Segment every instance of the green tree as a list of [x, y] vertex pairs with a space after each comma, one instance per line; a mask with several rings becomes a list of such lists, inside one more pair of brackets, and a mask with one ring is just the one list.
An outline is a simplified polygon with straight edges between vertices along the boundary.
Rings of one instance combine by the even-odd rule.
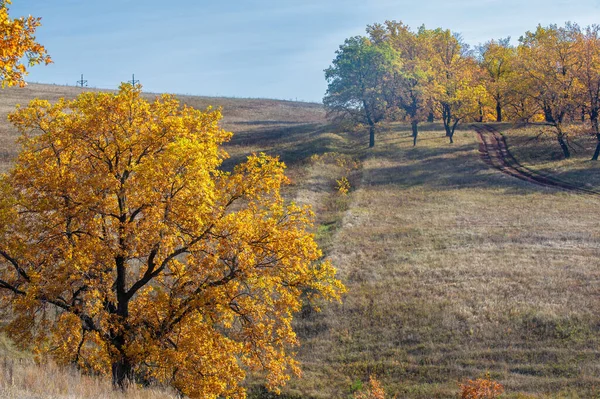
[[417, 144], [418, 130], [418, 124], [426, 120], [429, 113], [428, 104], [430, 100], [430, 86], [433, 79], [433, 74], [428, 56], [425, 30], [421, 29], [416, 33], [411, 31], [409, 27], [401, 22], [393, 21], [386, 21], [383, 25], [375, 24], [366, 28], [372, 41], [381, 45], [387, 44], [393, 48], [395, 56], [398, 60], [395, 68], [391, 69], [394, 77], [389, 82], [391, 98], [400, 109], [405, 117], [411, 124], [413, 140], [413, 145]]
[[357, 36], [345, 40], [344, 44], [336, 51], [336, 56], [330, 67], [325, 70], [325, 77], [328, 83], [327, 91], [323, 101], [329, 115], [335, 118], [348, 117], [359, 123], [363, 123], [369, 125], [369, 147], [374, 147], [376, 126], [387, 117], [393, 105], [390, 96], [389, 85], [392, 74], [389, 72], [394, 68], [395, 58], [393, 50], [388, 46], [375, 44], [365, 37]]

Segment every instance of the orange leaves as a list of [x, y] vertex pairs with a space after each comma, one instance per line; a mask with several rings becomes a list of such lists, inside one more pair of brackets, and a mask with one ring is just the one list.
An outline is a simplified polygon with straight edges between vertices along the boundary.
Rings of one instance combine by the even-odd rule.
[[[502, 385], [491, 379], [489, 373], [486, 373], [485, 377], [474, 380], [468, 380], [463, 384], [459, 384], [460, 392], [459, 390], [458, 396], [462, 399], [497, 399], [504, 393], [504, 389]], [[385, 399], [385, 392], [379, 380], [373, 376], [370, 376], [369, 383], [367, 387], [361, 389], [354, 393], [353, 398], [356, 399]], [[397, 394], [393, 397], [396, 398]]]
[[460, 384], [460, 399], [494, 399], [499, 397], [505, 391], [501, 384], [491, 379], [489, 373], [486, 373], [485, 377], [474, 380], [469, 380], [464, 384]]
[[[226, 154], [219, 146], [232, 135], [217, 126], [222, 114], [211, 109], [204, 112], [181, 106], [173, 96], [163, 96], [150, 103], [141, 97], [141, 88], [123, 84], [118, 93], [83, 93], [72, 101], [60, 101], [54, 105], [37, 100], [9, 116], [22, 134], [22, 151], [13, 170], [1, 181], [0, 224], [0, 294], [16, 315], [8, 329], [16, 340], [27, 346], [35, 338], [38, 352], [55, 354], [62, 363], [75, 362], [91, 371], [128, 366], [137, 377], [170, 383], [189, 395], [201, 397], [244, 397], [240, 384], [248, 371], [260, 371], [274, 390], [300, 371], [292, 350], [298, 343], [292, 327], [293, 313], [301, 308], [303, 294], [316, 301], [339, 299], [344, 288], [330, 263], [320, 262], [321, 254], [310, 231], [313, 216], [309, 208], [285, 204], [279, 190], [287, 182], [282, 161], [262, 154], [254, 155], [230, 173], [218, 169]], [[55, 320], [38, 316], [50, 306], [63, 315]], [[42, 319], [48, 328], [37, 328], [35, 321]], [[118, 384], [123, 375], [113, 376]]]
[[26, 74], [26, 66], [20, 61], [23, 57], [27, 58], [28, 67], [42, 63], [48, 64], [52, 62], [51, 58], [48, 56], [44, 47], [35, 41], [35, 31], [41, 24], [41, 19], [30, 16], [15, 19], [11, 19], [8, 14], [8, 6], [11, 2], [7, 0], [2, 0], [0, 3], [0, 82], [2, 88], [17, 85], [22, 87], [26, 84], [23, 79]]

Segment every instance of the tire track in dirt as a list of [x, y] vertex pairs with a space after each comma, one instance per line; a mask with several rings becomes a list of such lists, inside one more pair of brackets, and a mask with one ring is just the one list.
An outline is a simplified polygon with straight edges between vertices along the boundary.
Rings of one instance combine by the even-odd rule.
[[488, 125], [473, 125], [478, 137], [480, 155], [483, 161], [490, 166], [499, 170], [504, 173], [519, 179], [535, 184], [593, 196], [600, 196], [600, 192], [584, 188], [580, 186], [538, 173], [528, 169], [520, 164], [509, 151], [505, 138], [501, 133], [492, 126]]

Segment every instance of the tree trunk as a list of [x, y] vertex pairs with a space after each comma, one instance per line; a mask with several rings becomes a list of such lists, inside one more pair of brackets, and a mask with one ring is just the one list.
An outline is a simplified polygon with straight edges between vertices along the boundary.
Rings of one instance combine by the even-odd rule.
[[442, 104], [442, 117], [445, 130], [446, 134], [446, 137], [450, 137], [449, 138], [451, 145], [453, 142], [451, 129], [450, 131], [451, 113], [450, 107], [444, 104], [443, 106]]
[[[132, 378], [132, 364], [125, 352], [126, 339], [123, 330], [117, 330], [114, 334], [112, 342], [119, 354], [119, 358], [112, 363], [112, 377], [114, 386], [123, 390], [125, 389], [127, 384]], [[127, 324], [129, 299], [126, 290], [126, 260], [121, 254], [115, 257], [117, 273], [116, 281], [115, 281], [117, 301], [116, 314], [119, 318], [121, 323], [123, 323], [122, 328], [127, 332]], [[120, 240], [121, 248], [124, 248], [124, 243]], [[124, 223], [125, 220], [124, 216], [122, 222]]]
[[114, 387], [124, 390], [127, 388], [127, 384], [132, 380], [132, 364], [126, 356], [122, 354], [120, 359], [112, 363], [112, 380]]
[[597, 145], [593, 156], [591, 160], [596, 161], [597, 161], [600, 154], [600, 131], [598, 123], [598, 110], [596, 109], [592, 109], [590, 113], [590, 119], [592, 127], [592, 131], [596, 134], [597, 141]]
[[498, 102], [497, 100], [496, 105], [496, 109], [497, 117], [496, 121], [498, 122], [502, 122], [502, 106], [499, 100]]
[[600, 154], [600, 134], [596, 134], [597, 140], [597, 145], [593, 156], [591, 160], [593, 161], [597, 161]]
[[482, 123], [484, 118], [484, 114], [483, 105], [480, 100], [479, 102], [478, 100], [478, 117], [477, 122]]
[[413, 146], [416, 146], [418, 134], [418, 121], [413, 121], [411, 122], [413, 141]]
[[456, 119], [452, 126], [450, 128], [448, 136], [450, 141], [450, 144], [453, 144], [453, 136], [456, 128], [460, 120], [461, 119]]
[[558, 134], [557, 135], [557, 140], [563, 152], [565, 159], [566, 159], [570, 158], [570, 152], [567, 144], [564, 139], [564, 135], [560, 126], [561, 125], [557, 125]]
[[445, 123], [444, 125], [446, 133], [446, 137], [450, 138], [449, 139], [450, 144], [453, 144], [453, 133], [452, 129], [449, 124], [450, 123]]
[[433, 112], [428, 113], [427, 122], [432, 123], [434, 122], [435, 118], [435, 116]]
[[454, 130], [448, 123], [446, 126], [445, 124], [446, 135], [449, 139], [450, 144], [453, 144], [453, 138]]
[[562, 136], [557, 136], [557, 139], [561, 148], [566, 159], [569, 158], [570, 158], [570, 152], [567, 145]]
[[363, 105], [365, 113], [366, 118], [369, 125], [369, 148], [370, 148], [374, 147], [375, 143], [375, 120], [372, 116], [370, 109], [366, 101], [366, 100], [363, 99]]

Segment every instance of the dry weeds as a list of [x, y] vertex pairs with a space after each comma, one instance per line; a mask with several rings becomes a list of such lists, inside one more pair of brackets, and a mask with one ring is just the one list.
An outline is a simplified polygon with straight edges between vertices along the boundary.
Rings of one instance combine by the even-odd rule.
[[32, 356], [28, 353], [19, 351], [4, 335], [0, 334], [0, 399], [57, 399], [88, 399], [174, 399], [179, 397], [168, 388], [144, 388], [131, 384], [125, 392], [114, 391], [110, 379], [82, 375], [79, 371], [73, 368], [61, 368], [50, 362], [41, 365], [34, 362]]
[[25, 398], [48, 399], [159, 399], [177, 398], [176, 394], [163, 389], [141, 388], [132, 384], [125, 392], [114, 391], [109, 380], [81, 375], [78, 371], [60, 368], [50, 363], [38, 365], [28, 360], [8, 358], [0, 358], [0, 399], [21, 399]]

